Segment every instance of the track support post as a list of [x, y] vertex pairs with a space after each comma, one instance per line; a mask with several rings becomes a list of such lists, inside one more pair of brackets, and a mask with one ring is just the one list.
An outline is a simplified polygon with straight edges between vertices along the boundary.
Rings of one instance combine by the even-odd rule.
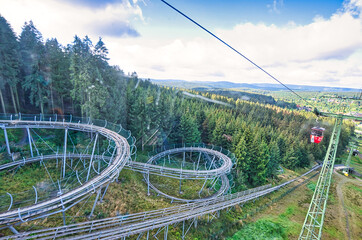
[[150, 196], [150, 184], [149, 175], [149, 171], [147, 174], [147, 195]]
[[63, 225], [66, 226], [66, 221], [65, 210], [62, 211], [63, 219]]
[[4, 131], [4, 135], [6, 143], [7, 151], [9, 155], [13, 155], [11, 153], [8, 137], [6, 128], [5, 125], [3, 129]]
[[108, 189], [110, 183], [108, 183], [107, 186], [106, 186], [102, 196], [100, 200], [101, 203]]
[[185, 236], [185, 220], [183, 221], [182, 230], [182, 240], [184, 240]]
[[99, 189], [97, 193], [96, 198], [93, 205], [91, 212], [89, 216], [90, 219], [93, 215], [94, 210], [100, 194], [101, 193], [101, 189]]
[[92, 153], [89, 165], [87, 176], [86, 181], [88, 181], [90, 173], [91, 168], [93, 161], [94, 154], [97, 143], [98, 135], [98, 131], [96, 134], [95, 141], [93, 146]]
[[196, 169], [197, 170], [198, 170], [201, 156], [201, 153], [202, 155], [201, 151], [200, 151], [197, 164]]
[[168, 233], [168, 229], [169, 225], [168, 224], [165, 228], [164, 236], [164, 240], [167, 240]]
[[63, 162], [63, 172], [62, 177], [65, 178], [66, 162], [66, 158], [67, 144], [68, 128], [65, 128], [64, 144]]
[[27, 129], [28, 140], [31, 154], [31, 157], [35, 157], [33, 155], [32, 143], [31, 134], [29, 128], [30, 127], [25, 128]]
[[13, 233], [16, 235], [16, 234], [20, 234], [19, 233], [12, 225], [9, 225], [8, 227], [11, 231]]

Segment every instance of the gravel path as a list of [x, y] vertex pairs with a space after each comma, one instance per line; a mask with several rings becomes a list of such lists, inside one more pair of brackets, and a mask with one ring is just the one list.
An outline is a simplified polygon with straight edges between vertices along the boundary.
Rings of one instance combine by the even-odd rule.
[[346, 224], [346, 232], [349, 240], [351, 239], [350, 233], [350, 229], [348, 217], [348, 212], [345, 206], [344, 201], [344, 197], [342, 189], [343, 185], [350, 182], [358, 185], [362, 187], [362, 182], [358, 180], [345, 177], [336, 172], [333, 173], [335, 173], [334, 176], [335, 176], [339, 179], [338, 180], [336, 188], [338, 199], [340, 203], [339, 206], [339, 210], [342, 216], [344, 211], [344, 213], [346, 221], [345, 226]]

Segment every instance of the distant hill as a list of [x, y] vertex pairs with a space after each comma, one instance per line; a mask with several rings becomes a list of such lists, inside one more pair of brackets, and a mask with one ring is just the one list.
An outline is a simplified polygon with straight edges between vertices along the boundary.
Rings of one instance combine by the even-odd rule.
[[[279, 84], [265, 83], [257, 83], [253, 84], [243, 83], [237, 83], [225, 81], [212, 82], [204, 81], [206, 82], [199, 81], [195, 81], [191, 82], [183, 80], [175, 80], [169, 79], [163, 80], [151, 79], [152, 82], [156, 84], [161, 85], [173, 87], [178, 87], [182, 88], [199, 90], [222, 89], [252, 89], [273, 91], [286, 90], [284, 87]], [[310, 91], [333, 92], [355, 92], [360, 90], [358, 89], [350, 88], [330, 87], [318, 86], [296, 85], [288, 84], [287, 86], [294, 90], [301, 91]]]

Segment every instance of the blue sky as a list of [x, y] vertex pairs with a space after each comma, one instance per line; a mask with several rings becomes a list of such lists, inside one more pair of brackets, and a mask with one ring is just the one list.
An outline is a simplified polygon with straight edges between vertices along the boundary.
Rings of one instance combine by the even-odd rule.
[[[127, 72], [136, 71], [140, 77], [162, 79], [179, 79], [195, 81], [273, 82], [254, 67], [233, 53], [159, 0], [109, 0], [105, 1], [89, 0], [34, 0], [30, 1], [14, 0], [0, 0], [0, 12], [10, 23], [18, 34], [25, 21], [33, 20], [36, 26], [43, 34], [44, 38], [56, 37], [64, 45], [71, 42], [75, 34], [82, 37], [88, 34], [95, 43], [102, 36], [110, 52], [111, 63], [118, 65]], [[285, 83], [336, 86], [361, 87], [362, 65], [362, 0], [334, 1], [306, 0], [302, 1], [258, 0], [251, 1], [239, 0], [218, 1], [214, 0], [203, 1], [199, 0], [169, 0], [167, 1], [209, 29], [277, 77]]]
[[[181, 1], [171, 0], [166, 1], [175, 6], [186, 13], [203, 22], [212, 28], [218, 27], [225, 28], [229, 28], [236, 24], [246, 22], [258, 23], [263, 22], [269, 24], [283, 25], [289, 21], [293, 21], [298, 24], [306, 24], [312, 22], [313, 18], [317, 15], [327, 18], [337, 11], [336, 10], [342, 6], [343, 1], [337, 1], [333, 0], [325, 1], [316, 0], [292, 1], [254, 0], [229, 0], [225, 1], [215, 0], [204, 1], [196, 0], [185, 0]], [[180, 25], [187, 25], [183, 18], [175, 18], [175, 12], [171, 11], [165, 4], [160, 1], [147, 1], [145, 7], [141, 5], [143, 10], [144, 16], [152, 18], [151, 22], [155, 24], [164, 25], [170, 25], [164, 20], [171, 20]]]

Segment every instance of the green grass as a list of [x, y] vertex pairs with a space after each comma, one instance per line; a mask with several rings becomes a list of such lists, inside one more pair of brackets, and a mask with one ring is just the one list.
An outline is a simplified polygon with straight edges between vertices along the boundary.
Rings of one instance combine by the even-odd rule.
[[[181, 194], [179, 191], [179, 186], [180, 182], [178, 179], [168, 178], [160, 176], [155, 175], [151, 175], [150, 178], [151, 183], [155, 185], [159, 190], [172, 196], [173, 196], [185, 199], [196, 199], [200, 198], [198, 193], [204, 184], [204, 180], [191, 180], [183, 179], [181, 182]], [[211, 195], [215, 193], [215, 189], [211, 189], [212, 183], [211, 185], [211, 180], [207, 180], [207, 181], [201, 194], [200, 193], [201, 197], [206, 197]], [[220, 185], [215, 186], [220, 188]]]
[[359, 187], [355, 185], [348, 185], [347, 187], [358, 192], [362, 193], [362, 189]]
[[336, 239], [344, 239], [344, 236], [342, 232], [340, 232], [340, 230], [332, 226], [324, 226], [323, 232], [324, 231], [330, 235], [332, 237]]
[[289, 206], [284, 213], [280, 214], [279, 217], [281, 219], [286, 220], [290, 219], [288, 218], [293, 215], [295, 211], [296, 207], [297, 206]]
[[274, 222], [269, 220], [259, 220], [254, 223], [247, 224], [244, 228], [236, 233], [230, 238], [227, 239], [230, 240], [244, 240], [242, 239], [249, 240], [256, 240], [269, 239], [278, 240], [287, 239], [287, 236], [285, 232], [285, 228], [279, 223]]
[[[346, 184], [345, 187], [346, 188], [345, 192], [346, 196], [345, 195], [346, 201], [346, 207], [353, 212], [358, 213], [356, 214], [362, 215], [362, 206], [361, 208], [362, 191], [361, 187], [358, 186], [353, 184]], [[361, 225], [362, 223], [362, 222], [360, 223]]]
[[312, 182], [311, 182], [307, 184], [307, 188], [311, 190], [313, 192], [314, 192], [316, 187], [316, 183]]

